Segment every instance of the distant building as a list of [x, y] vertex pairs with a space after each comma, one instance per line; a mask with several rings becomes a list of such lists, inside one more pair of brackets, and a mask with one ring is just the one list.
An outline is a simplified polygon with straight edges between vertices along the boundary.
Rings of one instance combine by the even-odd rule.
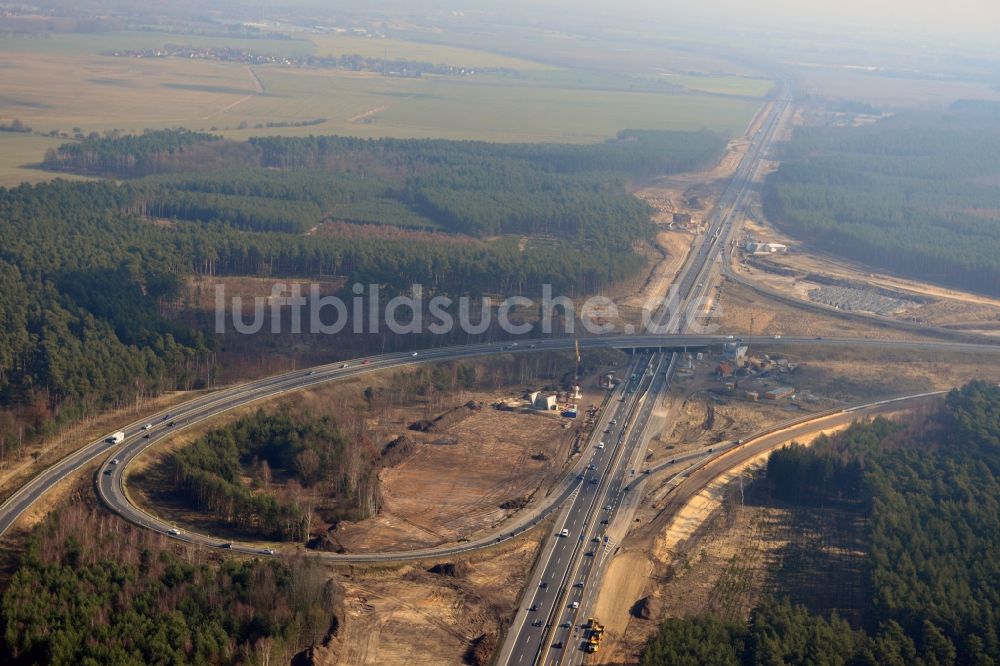
[[737, 366], [741, 366], [744, 364], [748, 350], [748, 346], [740, 342], [726, 342], [723, 346], [723, 352], [725, 360], [733, 362]]
[[756, 391], [746, 391], [745, 398], [749, 401], [755, 401], [759, 400], [759, 393]]
[[788, 249], [787, 245], [776, 243], [768, 243], [752, 242], [746, 242], [745, 248], [748, 253], [756, 255], [763, 255], [779, 253], [786, 253]]
[[552, 410], [556, 409], [557, 401], [556, 395], [552, 394], [547, 394], [535, 393], [532, 401], [534, 409], [543, 410]]
[[734, 369], [732, 364], [726, 361], [722, 361], [724, 362], [720, 362], [716, 368], [716, 374], [719, 378], [723, 378], [732, 376]]
[[679, 213], [675, 212], [672, 216], [672, 222], [673, 224], [682, 228], [686, 228], [692, 224], [692, 215], [685, 213]]
[[769, 400], [778, 400], [790, 397], [795, 394], [795, 389], [793, 387], [783, 386], [782, 387], [778, 387], [768, 390], [765, 394], [765, 398]]

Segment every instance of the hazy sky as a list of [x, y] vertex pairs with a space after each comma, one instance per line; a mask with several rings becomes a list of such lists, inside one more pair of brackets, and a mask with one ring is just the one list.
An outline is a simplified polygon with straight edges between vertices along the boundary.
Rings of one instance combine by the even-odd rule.
[[[641, 20], [643, 16], [661, 20], [685, 16], [702, 20], [716, 20], [730, 24], [735, 20], [744, 20], [757, 26], [792, 27], [807, 25], [818, 28], [852, 26], [897, 33], [909, 31], [942, 35], [968, 34], [995, 39], [1000, 30], [1000, 0], [513, 0], [522, 7], [558, 7], [574, 13], [629, 14]], [[508, 3], [501, 0], [411, 0], [416, 4], [429, 3], [441, 8], [479, 7], [500, 10]], [[403, 6], [407, 0], [397, 0]]]

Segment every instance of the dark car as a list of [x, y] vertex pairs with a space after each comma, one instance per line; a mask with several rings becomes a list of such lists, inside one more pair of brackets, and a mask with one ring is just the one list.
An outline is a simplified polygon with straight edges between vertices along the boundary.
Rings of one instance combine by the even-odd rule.
[[534, 605], [530, 606], [528, 610], [533, 612], [538, 610], [538, 608], [537, 604], [532, 604]]
[[221, 548], [226, 549], [232, 549], [233, 545], [232, 543], [224, 543], [220, 545]]
[[544, 581], [539, 584], [540, 589], [547, 589], [548, 585], [548, 583]]
[[552, 648], [556, 649], [560, 649], [564, 646], [563, 645], [561, 641], [552, 644]]
[[169, 428], [175, 426], [176, 421], [171, 421], [167, 424]]
[[532, 622], [532, 626], [535, 627], [541, 627], [543, 623], [540, 619]]

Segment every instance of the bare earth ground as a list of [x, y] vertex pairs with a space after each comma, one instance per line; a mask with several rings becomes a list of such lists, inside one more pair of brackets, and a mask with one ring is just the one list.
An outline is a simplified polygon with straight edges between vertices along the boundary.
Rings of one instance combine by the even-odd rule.
[[535, 536], [457, 562], [458, 572], [454, 577], [427, 572], [432, 563], [404, 566], [394, 570], [354, 569], [335, 576], [345, 591], [343, 627], [329, 647], [318, 654], [316, 663], [321, 665], [444, 664], [461, 664], [474, 641], [485, 635], [498, 636], [501, 625], [514, 611], [514, 606], [538, 551], [539, 537]]
[[[340, 521], [330, 535], [348, 553], [404, 549], [455, 542], [495, 528], [520, 510], [500, 507], [503, 502], [523, 499], [527, 508], [542, 500], [550, 487], [560, 477], [572, 452], [572, 444], [585, 419], [568, 420], [553, 413], [502, 411], [491, 406], [495, 401], [522, 395], [522, 386], [485, 390], [461, 390], [397, 401], [393, 394], [413, 371], [374, 373], [241, 408], [154, 447], [129, 467], [129, 494], [137, 503], [177, 524], [222, 535], [229, 532], [169, 493], [170, 482], [163, 463], [172, 451], [197, 439], [209, 429], [228, 423], [263, 406], [270, 409], [287, 403], [313, 414], [331, 414], [349, 433], [362, 432], [380, 448], [402, 435], [414, 443], [414, 451], [396, 465], [380, 470], [381, 510], [375, 517], [357, 522]], [[445, 427], [422, 433], [408, 429], [413, 422], [434, 417], [458, 407], [460, 417]], [[602, 402], [603, 394], [592, 377], [582, 381], [581, 408]], [[377, 396], [370, 408], [362, 396], [370, 385]], [[472, 411], [462, 406], [471, 402], [482, 406]]]
[[939, 326], [960, 327], [964, 329], [996, 334], [1000, 320], [1000, 299], [937, 286], [932, 284], [876, 272], [871, 268], [845, 259], [814, 253], [802, 248], [800, 243], [767, 224], [748, 220], [744, 225], [745, 230], [758, 239], [786, 244], [793, 250], [787, 254], [771, 255], [767, 261], [799, 272], [799, 277], [778, 275], [752, 266], [739, 267], [741, 275], [770, 288], [806, 301], [810, 301], [809, 292], [823, 285], [803, 278], [808, 274], [817, 274], [866, 284], [896, 292], [931, 298], [929, 303], [912, 301], [892, 315], [896, 318]]
[[716, 318], [711, 322], [719, 326], [719, 330], [738, 335], [779, 335], [814, 337], [867, 337], [877, 339], [918, 339], [916, 334], [901, 330], [839, 318], [833, 315], [801, 310], [772, 299], [737, 283], [723, 280], [721, 292], [716, 302]]
[[[765, 570], [789, 540], [778, 508], [733, 510], [732, 495], [738, 498], [738, 485], [726, 485], [738, 476], [734, 473], [720, 479], [692, 501], [682, 514], [667, 527], [658, 517], [673, 471], [654, 475], [647, 484], [630, 533], [606, 572], [597, 604], [598, 619], [609, 627], [604, 647], [593, 663], [634, 662], [643, 644], [664, 615], [682, 615], [712, 609], [728, 617], [742, 617], [754, 603], [766, 579]], [[735, 397], [722, 396], [724, 404], [717, 404], [705, 390], [722, 386], [710, 375], [719, 358], [714, 355], [695, 365], [693, 377], [679, 379], [668, 401], [671, 429], [651, 439], [649, 461], [656, 463], [688, 451], [744, 436], [769, 425], [835, 406], [957, 386], [973, 378], [1000, 381], [1000, 367], [991, 359], [979, 359], [960, 354], [908, 354], [892, 351], [876, 355], [855, 350], [829, 348], [787, 358], [800, 365], [797, 371], [774, 381], [797, 387], [802, 404], [751, 402]], [[630, 612], [636, 602], [647, 596], [654, 597], [657, 614], [649, 620], [637, 619]], [[712, 429], [704, 428], [711, 409]], [[765, 456], [753, 462], [763, 464]]]
[[[417, 434], [412, 438], [421, 443], [417, 451], [397, 466], [383, 470], [380, 475], [383, 498], [382, 510], [376, 518], [352, 524], [341, 523], [336, 532], [336, 540], [350, 552], [368, 552], [394, 548], [413, 548], [451, 542], [494, 528], [517, 511], [499, 507], [506, 500], [544, 496], [546, 488], [558, 478], [570, 453], [573, 437], [570, 430], [562, 429], [562, 419], [546, 415], [503, 412], [488, 407], [472, 414], [459, 423], [440, 432]], [[487, 401], [496, 394], [479, 396]], [[547, 460], [532, 459], [542, 453]]]

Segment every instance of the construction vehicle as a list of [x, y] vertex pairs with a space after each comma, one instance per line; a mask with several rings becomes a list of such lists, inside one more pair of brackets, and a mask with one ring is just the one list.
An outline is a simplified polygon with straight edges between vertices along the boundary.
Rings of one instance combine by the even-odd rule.
[[600, 644], [605, 632], [605, 627], [599, 623], [595, 618], [590, 617], [585, 627], [587, 631], [586, 640], [584, 647], [584, 651], [588, 653], [594, 653], [598, 652], [600, 648]]

